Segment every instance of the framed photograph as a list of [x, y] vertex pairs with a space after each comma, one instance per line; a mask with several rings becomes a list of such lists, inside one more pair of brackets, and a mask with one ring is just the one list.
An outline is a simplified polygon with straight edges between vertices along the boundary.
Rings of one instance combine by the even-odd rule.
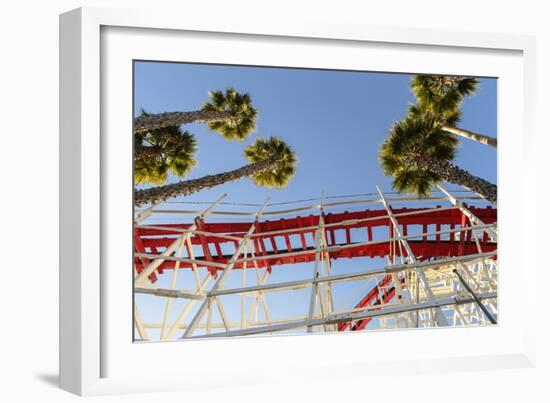
[[188, 19], [157, 11], [125, 11], [85, 8], [61, 15], [61, 156], [60, 379], [63, 389], [85, 395], [289, 382], [299, 373], [302, 379], [338, 379], [399, 371], [433, 372], [531, 366], [534, 359], [531, 322], [536, 298], [533, 290], [518, 297], [518, 284], [534, 275], [535, 266], [527, 237], [537, 221], [521, 189], [536, 189], [527, 173], [533, 168], [532, 97], [534, 85], [534, 43], [532, 37], [308, 23], [295, 26], [262, 21]]

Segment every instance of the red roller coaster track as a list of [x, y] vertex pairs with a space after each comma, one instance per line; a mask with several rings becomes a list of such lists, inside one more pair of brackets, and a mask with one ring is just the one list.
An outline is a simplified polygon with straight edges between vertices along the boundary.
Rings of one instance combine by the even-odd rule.
[[[330, 213], [324, 215], [325, 225], [337, 224], [326, 229], [328, 247], [350, 245], [350, 247], [329, 252], [330, 259], [361, 257], [386, 257], [390, 252], [391, 245], [387, 242], [377, 244], [373, 238], [373, 232], [378, 228], [384, 227], [390, 232], [391, 226], [385, 210], [367, 210], [358, 212]], [[314, 228], [319, 223], [319, 215], [262, 221], [256, 226], [258, 235], [253, 241], [258, 256], [300, 251], [307, 252], [296, 256], [281, 257], [257, 261], [260, 267], [309, 262], [315, 260], [315, 250], [313, 246]], [[445, 240], [439, 235], [435, 235], [432, 240], [425, 236], [421, 239], [409, 239], [412, 250], [420, 260], [438, 256], [460, 256], [478, 252], [476, 245], [472, 240], [470, 231], [462, 231], [459, 240], [449, 237]], [[399, 217], [399, 222], [402, 226], [403, 236], [407, 236], [410, 226], [420, 226], [423, 232], [427, 232], [429, 228], [438, 231], [445, 227], [452, 229], [469, 225], [468, 220], [457, 208], [440, 211], [432, 211]], [[141, 253], [156, 253], [172, 244], [178, 235], [176, 229], [186, 230], [192, 224], [163, 224], [163, 228], [171, 228], [175, 231], [143, 227], [135, 227], [135, 251]], [[224, 243], [237, 242], [212, 235], [198, 235], [191, 238], [192, 245], [202, 245], [202, 256], [195, 256], [198, 261], [226, 264], [230, 256], [223, 254], [222, 247]], [[211, 233], [242, 236], [251, 224], [243, 222], [207, 223], [196, 220], [198, 229]], [[497, 209], [488, 208], [469, 208], [475, 215], [487, 224], [495, 222], [497, 218]], [[358, 228], [367, 229], [367, 239], [357, 242], [352, 242], [352, 230]], [[495, 250], [497, 244], [489, 243], [486, 235], [479, 241], [483, 252]], [[159, 268], [159, 273], [174, 268], [175, 261], [164, 261]], [[415, 209], [401, 208], [393, 210], [394, 214], [411, 213], [430, 209]], [[148, 262], [146, 258], [136, 258], [135, 263], [139, 273]], [[337, 243], [338, 233], [342, 234], [345, 242]], [[181, 263], [180, 268], [191, 268], [191, 263]], [[224, 269], [210, 266], [207, 268], [213, 272]], [[346, 223], [366, 219], [373, 219], [368, 221], [348, 224]], [[235, 269], [241, 269], [243, 264], [236, 264]], [[275, 231], [287, 231], [276, 235]], [[353, 243], [360, 243], [354, 248]], [[401, 250], [396, 250], [397, 256]]]

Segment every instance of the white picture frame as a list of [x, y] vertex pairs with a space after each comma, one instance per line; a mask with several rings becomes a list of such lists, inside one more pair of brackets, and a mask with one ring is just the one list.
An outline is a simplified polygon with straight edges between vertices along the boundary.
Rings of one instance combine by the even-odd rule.
[[[195, 37], [215, 32], [218, 38], [233, 35], [253, 38], [258, 43], [269, 41], [274, 44], [295, 41], [304, 44], [311, 40], [329, 41], [334, 50], [345, 45], [387, 47], [415, 47], [429, 58], [430, 49], [445, 52], [457, 59], [462, 51], [488, 57], [486, 64], [501, 54], [514, 54], [510, 75], [517, 80], [509, 83], [517, 95], [511, 104], [502, 106], [507, 113], [513, 105], [522, 109], [502, 129], [499, 115], [499, 130], [521, 132], [521, 138], [499, 136], [499, 178], [504, 173], [509, 181], [530, 191], [530, 198], [536, 197], [536, 177], [525, 173], [535, 171], [534, 146], [534, 39], [527, 36], [360, 26], [326, 22], [295, 24], [264, 20], [245, 21], [187, 17], [165, 11], [81, 8], [62, 15], [60, 19], [60, 114], [60, 204], [60, 383], [62, 388], [80, 395], [88, 395], [156, 391], [281, 382], [291, 382], [298, 372], [303, 380], [326, 377], [327, 369], [337, 369], [338, 377], [370, 375], [375, 368], [384, 373], [426, 372], [527, 367], [534, 364], [534, 322], [528, 319], [536, 310], [534, 293], [528, 294], [522, 306], [523, 320], [512, 333], [506, 335], [506, 309], [503, 309], [503, 325], [483, 330], [475, 336], [478, 340], [504, 337], [507, 342], [497, 346], [487, 354], [473, 349], [467, 355], [459, 347], [448, 354], [437, 352], [407, 356], [373, 354], [369, 359], [354, 357], [342, 360], [330, 356], [341, 335], [274, 337], [269, 339], [271, 355], [266, 353], [261, 362], [251, 366], [252, 360], [260, 354], [266, 339], [200, 341], [189, 343], [185, 354], [206, 357], [207, 362], [217, 359], [232, 364], [233, 371], [229, 373], [226, 365], [218, 365], [213, 375], [211, 366], [197, 363], [191, 371], [174, 371], [175, 367], [166, 365], [173, 351], [185, 349], [178, 343], [142, 344], [138, 353], [123, 329], [106, 332], [105, 327], [113, 324], [108, 318], [117, 315], [109, 301], [109, 288], [116, 286], [102, 269], [106, 262], [103, 228], [116, 222], [105, 217], [112, 189], [107, 183], [109, 152], [104, 147], [123, 147], [102, 136], [109, 131], [102, 98], [115, 84], [102, 80], [106, 61], [101, 59], [111, 54], [105, 48], [119, 46], [115, 53], [121, 57], [132, 58], [130, 46], [126, 54], [118, 41], [106, 42], [102, 34], [114, 27], [126, 37], [131, 30], [157, 34], [156, 41], [178, 40], [178, 33], [192, 32]], [[523, 253], [529, 246], [523, 235], [535, 230], [536, 210], [527, 206], [525, 192], [511, 193], [505, 185], [499, 192], [499, 228], [518, 230], [519, 250], [499, 250], [499, 260], [520, 263], [522, 276], [536, 276], [535, 254]], [[165, 369], [173, 375], [158, 373], [145, 377], [131, 371], [135, 363], [113, 370], [106, 363], [110, 361], [127, 361], [131, 356], [143, 365]], [[352, 346], [364, 340], [382, 343], [381, 333], [364, 333], [346, 336], [346, 344]], [[398, 336], [385, 335], [383, 339], [399, 337], [423, 345], [424, 332], [407, 332]], [[516, 150], [521, 150], [521, 164], [516, 164], [514, 172], [504, 164]], [[289, 348], [303, 353], [292, 360], [276, 358]], [[229, 350], [244, 349], [249, 352], [241, 357], [238, 366]], [[319, 361], [315, 361], [312, 349], [325, 348], [327, 354]], [[448, 329], [458, 341], [470, 329]], [[504, 214], [512, 204], [516, 205], [516, 216], [509, 218]], [[497, 67], [478, 66], [471, 72], [490, 71]], [[127, 83], [116, 93], [128, 99]], [[266, 370], [271, 368], [285, 368], [274, 376]], [[437, 330], [428, 337], [441, 338], [444, 330]], [[508, 238], [505, 231], [499, 243], [505, 246]], [[500, 302], [506, 304], [507, 293], [503, 291]], [[156, 57], [151, 54], [145, 58], [165, 57], [160, 50]], [[128, 201], [122, 191], [116, 198]], [[123, 107], [131, 111], [131, 103]], [[385, 67], [372, 65], [375, 70]]]

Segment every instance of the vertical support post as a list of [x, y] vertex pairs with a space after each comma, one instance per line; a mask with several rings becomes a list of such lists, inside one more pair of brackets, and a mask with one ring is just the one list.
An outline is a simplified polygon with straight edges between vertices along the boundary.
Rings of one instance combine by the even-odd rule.
[[[311, 287], [311, 292], [308, 316], [308, 321], [312, 320], [314, 316], [316, 307], [316, 301], [318, 293], [318, 286], [317, 279], [319, 275], [319, 267], [321, 260], [321, 251], [322, 247], [321, 232], [324, 225], [323, 211], [324, 193], [323, 193], [321, 198], [321, 202], [319, 206], [320, 211], [319, 220], [317, 228], [315, 232], [315, 261], [312, 280]], [[308, 325], [307, 328], [307, 333], [311, 333], [313, 331], [313, 327]]]
[[[268, 276], [271, 272], [269, 267], [266, 267], [263, 277], [260, 274], [260, 270], [257, 262], [258, 262], [257, 256], [253, 249], [250, 241], [248, 241], [248, 246], [250, 250], [251, 255], [253, 259], [253, 265], [256, 273], [258, 286], [264, 285], [266, 281]], [[262, 291], [258, 291], [255, 300], [254, 309], [257, 310], [258, 308], [258, 301], [262, 300], [261, 301], [265, 316], [265, 317], [269, 322], [270, 316], [265, 295]]]
[[211, 329], [212, 313], [212, 304], [210, 299], [208, 299], [207, 302], [207, 316], [206, 329], [206, 333], [207, 335], [210, 334]]
[[[162, 324], [160, 335], [160, 339], [164, 341], [165, 334], [167, 329], [170, 313], [172, 301], [172, 297], [167, 297], [165, 308], [165, 312]], [[177, 284], [177, 279], [180, 265], [180, 261], [176, 261], [175, 266], [173, 271], [170, 285], [170, 289], [175, 289]], [[189, 237], [190, 233], [188, 233], [182, 238], [180, 238], [180, 245], [178, 249], [177, 256], [182, 256], [184, 246], [186, 241]]]
[[[243, 293], [241, 296], [241, 318], [240, 325], [241, 329], [244, 329], [246, 325], [245, 315], [246, 295]], [[242, 273], [242, 280], [241, 285], [243, 288], [246, 287], [247, 282], [246, 277], [247, 265], [247, 261], [243, 262]], [[248, 253], [248, 246], [245, 246], [244, 254], [243, 256], [246, 260]]]
[[[403, 238], [397, 221], [383, 194], [377, 185], [377, 190], [380, 196], [382, 202], [387, 212], [392, 224], [399, 241], [401, 242], [407, 253], [409, 259], [411, 263], [416, 264], [417, 260], [407, 240]], [[429, 301], [435, 305], [435, 297], [422, 269], [417, 267], [413, 268], [422, 284]], [[435, 320], [438, 326], [448, 326], [448, 322], [439, 307], [435, 307]]]
[[[196, 263], [192, 263], [192, 270], [195, 280], [197, 287], [198, 292], [202, 294], [202, 287], [199, 275], [199, 271], [198, 267]], [[186, 246], [189, 258], [193, 260], [195, 260], [195, 256], [191, 240], [191, 237], [187, 237], [186, 240]]]
[[[327, 316], [334, 310], [334, 306], [332, 288], [332, 282], [324, 282], [322, 286], [324, 299], [325, 309], [325, 315]], [[331, 276], [331, 261], [330, 252], [326, 251], [323, 253], [324, 257], [325, 269], [326, 269], [324, 274], [327, 276]], [[321, 229], [321, 239], [325, 248], [329, 247], [326, 228], [324, 225]], [[337, 331], [338, 327], [335, 323], [334, 325], [325, 325], [327, 326], [334, 331]]]
[[146, 330], [144, 326], [138, 309], [136, 305], [134, 305], [134, 321], [139, 334], [142, 341], [149, 340]]

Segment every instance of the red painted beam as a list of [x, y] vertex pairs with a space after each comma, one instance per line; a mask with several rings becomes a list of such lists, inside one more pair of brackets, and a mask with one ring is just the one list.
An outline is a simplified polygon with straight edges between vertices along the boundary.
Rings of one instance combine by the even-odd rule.
[[[388, 286], [392, 281], [392, 275], [386, 275], [377, 285], [367, 293], [355, 307], [356, 308], [360, 308], [365, 307], [371, 305], [380, 305], [380, 301], [379, 294], [380, 288]], [[370, 317], [362, 320], [357, 321], [355, 325], [351, 327], [351, 322], [341, 323], [338, 328], [339, 331], [344, 331], [348, 328], [352, 327], [351, 328], [352, 331], [364, 329], [370, 321]], [[395, 291], [394, 286], [391, 289], [384, 293], [383, 298], [384, 303], [390, 302], [389, 301], [393, 295], [392, 293], [390, 298], [389, 295], [392, 290]]]
[[[399, 218], [399, 223], [405, 226], [416, 225], [422, 225], [424, 231], [428, 231], [428, 225], [436, 225], [430, 231], [441, 229], [441, 225], [448, 225], [452, 226], [462, 224], [462, 213], [457, 210], [448, 210], [443, 212], [435, 212]], [[318, 216], [312, 216], [281, 220], [273, 222], [267, 221], [262, 224], [262, 232], [266, 232], [285, 229], [295, 229], [286, 236], [297, 234], [301, 236], [312, 232], [302, 228], [317, 225], [311, 221], [318, 220]], [[166, 247], [179, 235], [173, 231], [139, 228], [139, 234], [143, 240], [145, 246]], [[238, 231], [240, 227], [248, 229], [250, 224], [236, 223], [216, 223], [210, 224], [202, 223], [200, 230], [216, 233], [228, 233], [234, 236], [244, 235]], [[372, 237], [372, 227], [389, 226], [389, 219], [383, 219], [370, 221], [349, 226], [335, 226], [330, 228], [330, 232], [345, 229], [347, 242], [351, 243], [348, 228], [367, 228], [369, 241]], [[378, 216], [386, 212], [385, 211], [366, 211], [358, 213], [349, 213], [327, 216], [327, 221], [336, 222], [352, 219], [359, 219]], [[191, 238], [191, 243], [199, 245], [231, 242], [224, 237], [199, 235]], [[474, 214], [480, 213], [486, 223], [493, 223], [496, 219], [496, 210], [490, 209], [491, 214], [487, 214], [487, 209], [474, 210]], [[264, 237], [271, 242], [272, 250], [278, 251], [275, 241], [277, 234]], [[185, 229], [189, 225], [177, 224], [170, 224], [165, 226]], [[396, 214], [406, 211], [414, 211], [411, 209], [396, 209]], [[445, 212], [451, 213], [444, 216], [438, 216]], [[484, 243], [489, 240], [485, 238]], [[158, 238], [162, 236], [166, 238]]]
[[[312, 230], [304, 228], [318, 225], [319, 215], [310, 215], [272, 221], [267, 220], [257, 224], [262, 232], [285, 230], [291, 230], [286, 236], [273, 234], [254, 238], [255, 252], [263, 257], [278, 253], [276, 242], [277, 238], [285, 241], [288, 251], [308, 251], [302, 255], [257, 261], [259, 267], [312, 262], [315, 258]], [[410, 230], [412, 225], [420, 226], [430, 231], [465, 225], [464, 217], [458, 209], [439, 211], [423, 212], [424, 209], [399, 208], [391, 210], [397, 215], [409, 212], [418, 212], [418, 214], [398, 217], [398, 222]], [[373, 228], [391, 226], [385, 210], [365, 210], [365, 211], [328, 214], [324, 217], [326, 224], [338, 223], [349, 220], [381, 217], [374, 220], [351, 225], [335, 225], [328, 230], [331, 245], [336, 242], [336, 231], [340, 231], [348, 243], [352, 241], [347, 233], [349, 228], [366, 228], [365, 240], [372, 240]], [[409, 241], [415, 255], [422, 259], [440, 256], [455, 256], [478, 253], [475, 243], [471, 242], [471, 232], [459, 242], [441, 240], [442, 236], [435, 236], [436, 240], [413, 240]], [[180, 235], [176, 232], [160, 229], [136, 228], [136, 252], [154, 253], [154, 249], [167, 247]], [[218, 263], [226, 263], [230, 256], [221, 256], [221, 243], [238, 243], [215, 235], [197, 235], [190, 238], [192, 244], [202, 246], [203, 256], [196, 256], [196, 259]], [[329, 253], [331, 259], [363, 257], [384, 257], [391, 253], [389, 242], [381, 244], [357, 246]], [[205, 223], [201, 221], [197, 223], [200, 230], [213, 233], [236, 235], [243, 235], [249, 229], [250, 223], [235, 222], [223, 223]], [[497, 218], [497, 209], [489, 208], [469, 208], [473, 213], [486, 223], [494, 223]], [[483, 252], [495, 250], [497, 244], [491, 244], [486, 237], [481, 244]], [[166, 261], [159, 267], [159, 271], [174, 268], [175, 262]], [[162, 224], [167, 227], [187, 229], [191, 224]], [[293, 245], [288, 237], [295, 234], [299, 235]], [[216, 249], [216, 257], [209, 252], [211, 243]], [[139, 271], [143, 266], [143, 262], [137, 259], [136, 266]], [[212, 271], [222, 270], [198, 263], [200, 267], [208, 267]], [[181, 262], [180, 268], [191, 268], [190, 264]], [[272, 246], [270, 251], [266, 249], [266, 242]], [[240, 269], [243, 265], [237, 264], [235, 268]], [[309, 246], [306, 241], [306, 233], [309, 241]], [[395, 253], [400, 254], [400, 247]]]
[[[135, 268], [138, 274], [142, 272], [147, 265], [149, 265], [150, 261], [148, 258], [134, 258], [134, 262]], [[134, 247], [137, 253], [146, 253], [145, 248], [142, 242], [142, 240], [139, 236], [138, 232], [134, 229]], [[157, 279], [156, 273], [154, 272], [148, 276], [151, 282], [155, 282]], [[163, 271], [160, 268], [159, 273]]]
[[[441, 241], [438, 243], [434, 241], [408, 241], [414, 253], [419, 259], [446, 256], [458, 256], [459, 248], [460, 244]], [[389, 243], [361, 246], [349, 248], [340, 251], [330, 252], [330, 259], [336, 259], [364, 257], [386, 257], [389, 253]], [[306, 253], [298, 256], [284, 257], [279, 257], [275, 259], [262, 260], [259, 255], [257, 261], [258, 267], [266, 267], [266, 261], [272, 266], [313, 262], [315, 259], [315, 249], [309, 248]], [[466, 255], [478, 253], [475, 243], [472, 242], [464, 245], [463, 254]], [[226, 255], [222, 258], [213, 258], [211, 262], [225, 264], [232, 256]], [[482, 252], [488, 252], [492, 251], [497, 248], [497, 244], [487, 244], [482, 246]], [[163, 269], [173, 269], [176, 262], [166, 261], [159, 266]], [[191, 268], [191, 264], [180, 262], [180, 268]], [[242, 264], [237, 263], [234, 268], [237, 269], [242, 269]], [[199, 262], [198, 267], [207, 267], [207, 265]], [[205, 258], [197, 257], [197, 260], [206, 262]], [[273, 252], [267, 252], [264, 256], [268, 256], [273, 255]], [[249, 263], [246, 268], [253, 268], [254, 266]], [[301, 247], [293, 250], [296, 251], [302, 251]], [[224, 270], [220, 268], [212, 268], [212, 270]], [[401, 249], [397, 248], [398, 257]]]

